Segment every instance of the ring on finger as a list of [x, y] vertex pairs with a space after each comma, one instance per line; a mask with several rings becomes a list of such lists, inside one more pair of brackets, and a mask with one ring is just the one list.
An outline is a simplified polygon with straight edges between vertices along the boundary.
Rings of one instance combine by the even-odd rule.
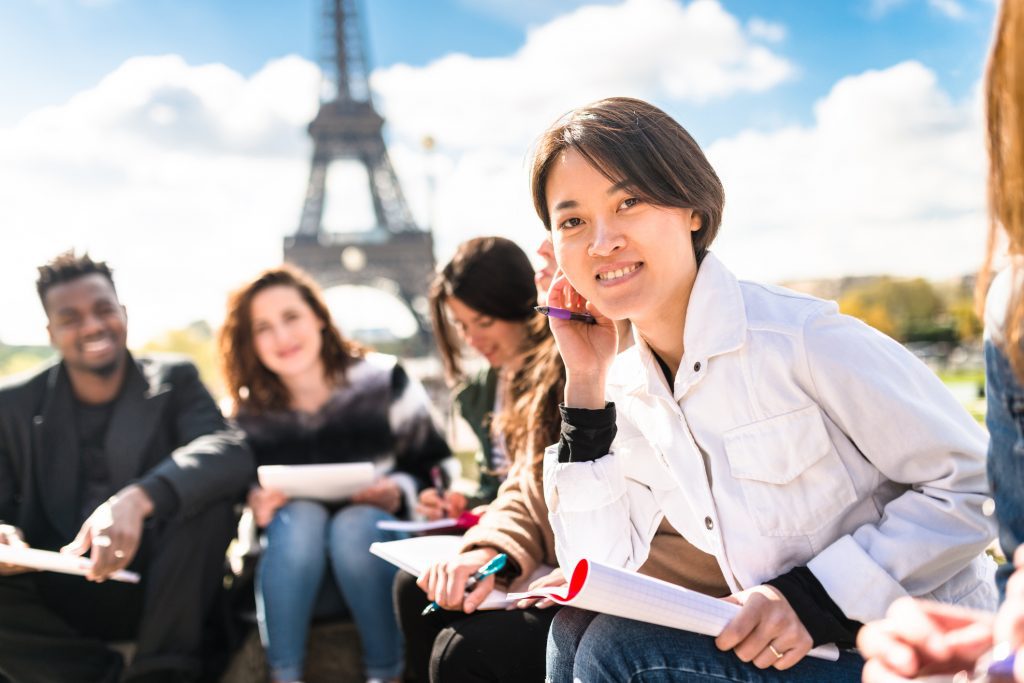
[[773, 644], [768, 644], [768, 648], [775, 657], [776, 659], [780, 659], [785, 656], [785, 652], [781, 652], [775, 648]]
[[114, 557], [118, 559], [124, 559], [126, 553], [122, 550], [118, 549], [113, 552]]

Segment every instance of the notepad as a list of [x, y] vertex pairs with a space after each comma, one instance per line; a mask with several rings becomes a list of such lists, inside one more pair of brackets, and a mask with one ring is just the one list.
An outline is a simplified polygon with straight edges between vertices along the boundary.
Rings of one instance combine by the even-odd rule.
[[[67, 574], [84, 576], [88, 574], [91, 567], [91, 560], [85, 557], [37, 549], [0, 544], [0, 563], [12, 564], [39, 570], [57, 572]], [[140, 579], [139, 574], [125, 570], [120, 570], [110, 575], [109, 579], [129, 583], [138, 583]]]
[[265, 488], [278, 490], [290, 498], [307, 499], [328, 502], [337, 502], [350, 497], [373, 483], [375, 476], [374, 463], [366, 462], [355, 463], [314, 464], [304, 465], [265, 465], [257, 468], [257, 474], [260, 485]]
[[[532, 597], [548, 597], [560, 604], [716, 637], [739, 611], [739, 606], [671, 583], [622, 569], [583, 559], [577, 564], [567, 586], [545, 588], [521, 593], [510, 592], [507, 596], [509, 601]], [[839, 655], [838, 649], [833, 643], [812, 649], [808, 655], [836, 662]]]
[[420, 533], [439, 531], [449, 531], [453, 533], [461, 533], [476, 525], [481, 516], [467, 511], [457, 517], [426, 521], [384, 520], [377, 521], [377, 529]]
[[[379, 557], [418, 577], [436, 562], [449, 559], [458, 554], [464, 543], [461, 536], [440, 535], [415, 537], [396, 541], [376, 542], [370, 545], [370, 552]], [[477, 608], [483, 610], [503, 609], [513, 604], [516, 600], [510, 599], [505, 590], [494, 589]], [[545, 576], [554, 570], [552, 566], [540, 565], [529, 577], [522, 577], [512, 584], [511, 589], [522, 592], [534, 581]]]

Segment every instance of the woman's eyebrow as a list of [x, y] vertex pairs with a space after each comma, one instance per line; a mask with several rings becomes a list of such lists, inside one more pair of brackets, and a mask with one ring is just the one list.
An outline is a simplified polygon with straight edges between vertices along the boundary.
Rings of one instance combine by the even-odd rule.
[[575, 200], [565, 200], [560, 202], [555, 205], [554, 210], [558, 210], [570, 208], [575, 208], [578, 206], [578, 202]]

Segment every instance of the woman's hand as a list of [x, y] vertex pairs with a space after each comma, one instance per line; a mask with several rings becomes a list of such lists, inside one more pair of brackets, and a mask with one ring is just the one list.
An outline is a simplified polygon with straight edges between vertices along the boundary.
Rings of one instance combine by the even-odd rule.
[[352, 503], [372, 505], [393, 514], [400, 509], [402, 501], [402, 492], [399, 486], [387, 476], [379, 478], [376, 482], [353, 495], [351, 499]]
[[255, 486], [248, 492], [247, 503], [253, 512], [253, 517], [258, 527], [263, 528], [267, 527], [273, 519], [277, 510], [288, 502], [287, 496], [278, 490]]
[[992, 646], [992, 615], [952, 605], [906, 597], [895, 601], [890, 607], [885, 618], [865, 625], [858, 634], [857, 645], [865, 661], [862, 680], [866, 683], [884, 683], [912, 680], [920, 676], [951, 675], [963, 670], [972, 671], [978, 658]]
[[478, 582], [470, 593], [465, 594], [465, 587], [470, 577], [485, 564], [497, 555], [498, 551], [492, 548], [478, 548], [458, 555], [451, 559], [435, 563], [417, 580], [417, 585], [424, 590], [428, 598], [436, 602], [445, 610], [460, 610], [468, 614], [472, 613], [494, 588], [495, 577], [491, 575]]
[[427, 488], [420, 493], [416, 512], [426, 519], [432, 521], [447, 517], [456, 518], [465, 511], [467, 504], [467, 498], [460, 493], [445, 490], [443, 498], [435, 488]]
[[716, 646], [721, 650], [734, 650], [738, 658], [745, 662], [750, 662], [762, 670], [771, 667], [781, 670], [788, 669], [800, 661], [812, 648], [812, 638], [784, 596], [771, 586], [761, 585], [729, 596], [725, 600], [741, 605], [741, 610], [730, 622], [716, 639]]
[[607, 373], [616, 353], [618, 342], [614, 321], [604, 316], [590, 302], [584, 302], [560, 269], [555, 274], [548, 295], [548, 306], [567, 309], [577, 313], [588, 312], [596, 318], [597, 324], [549, 318], [549, 324], [566, 368], [565, 402], [568, 407], [599, 409], [605, 406], [604, 392]]
[[[527, 591], [532, 591], [541, 588], [562, 586], [566, 584], [566, 580], [560, 567], [553, 570], [553, 571], [529, 584]], [[544, 609], [556, 603], [550, 598], [525, 598], [518, 601], [508, 609], [526, 609], [534, 606], [540, 609]]]

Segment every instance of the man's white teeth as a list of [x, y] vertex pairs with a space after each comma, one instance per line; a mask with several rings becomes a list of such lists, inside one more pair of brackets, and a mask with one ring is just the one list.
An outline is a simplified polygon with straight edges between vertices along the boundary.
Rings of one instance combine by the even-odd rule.
[[599, 274], [598, 278], [606, 281], [620, 278], [627, 274], [631, 273], [639, 267], [639, 264], [635, 264], [624, 268], [613, 271], [610, 271]]

